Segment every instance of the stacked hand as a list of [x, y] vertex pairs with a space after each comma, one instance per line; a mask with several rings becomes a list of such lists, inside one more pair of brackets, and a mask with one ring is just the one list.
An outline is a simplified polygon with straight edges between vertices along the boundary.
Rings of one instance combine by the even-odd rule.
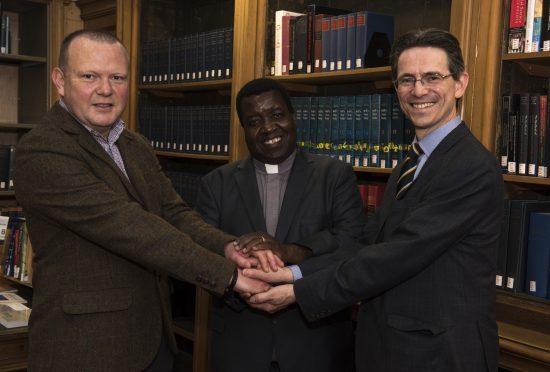
[[293, 283], [293, 275], [290, 269], [285, 266], [281, 258], [284, 254], [284, 245], [265, 233], [259, 232], [242, 235], [236, 242], [229, 244], [225, 247], [225, 256], [236, 263], [239, 268], [239, 275], [235, 291], [240, 293], [241, 297], [247, 301], [251, 307], [272, 313], [283, 309], [295, 302], [293, 284], [279, 285], [277, 284]]

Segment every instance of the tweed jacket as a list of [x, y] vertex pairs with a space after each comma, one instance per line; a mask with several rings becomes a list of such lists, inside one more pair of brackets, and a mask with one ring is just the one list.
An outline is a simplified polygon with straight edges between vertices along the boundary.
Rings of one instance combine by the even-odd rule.
[[22, 138], [17, 147], [14, 178], [17, 199], [24, 209], [34, 253], [33, 266], [33, 309], [29, 325], [29, 366], [32, 371], [138, 371], [147, 367], [156, 355], [164, 329], [171, 347], [175, 351], [170, 319], [168, 275], [199, 285], [217, 294], [222, 294], [234, 269], [234, 264], [200, 246], [220, 251], [232, 237], [208, 225], [179, 197], [162, 171], [154, 153], [145, 138], [136, 133], [124, 130], [117, 142], [127, 172], [128, 179], [89, 132], [57, 103], [45, 116], [39, 125]]
[[501, 220], [503, 192], [502, 178], [495, 157], [482, 146], [462, 123], [443, 139], [430, 156], [412, 186], [403, 199], [395, 200], [396, 184], [402, 165], [397, 166], [389, 180], [380, 210], [368, 224], [361, 240], [361, 249], [355, 257], [296, 282], [295, 293], [301, 309], [310, 320], [321, 318], [362, 299], [357, 322], [356, 355], [357, 371], [497, 371], [498, 339], [495, 317], [495, 273], [498, 239]]

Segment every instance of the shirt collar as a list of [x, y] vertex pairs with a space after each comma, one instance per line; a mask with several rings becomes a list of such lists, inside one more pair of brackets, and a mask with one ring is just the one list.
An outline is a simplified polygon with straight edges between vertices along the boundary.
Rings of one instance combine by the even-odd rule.
[[462, 121], [461, 117], [457, 115], [446, 124], [436, 129], [432, 132], [427, 135], [421, 140], [417, 141], [416, 136], [414, 142], [418, 142], [424, 153], [428, 158], [431, 154], [443, 139], [459, 125]]
[[[112, 144], [117, 141], [123, 131], [125, 127], [125, 124], [123, 120], [119, 118], [112, 126], [108, 136], [107, 143]], [[60, 106], [66, 110], [72, 117], [92, 134], [96, 139], [99, 138], [105, 140], [101, 134], [97, 131], [89, 127], [76, 117], [68, 108], [61, 98], [59, 101]]]
[[287, 172], [292, 167], [294, 160], [296, 156], [296, 150], [295, 150], [284, 161], [276, 165], [278, 166], [278, 172], [268, 171], [266, 169], [269, 164], [266, 164], [259, 161], [255, 159], [253, 159], [255, 169], [261, 173], [268, 174], [279, 174]]

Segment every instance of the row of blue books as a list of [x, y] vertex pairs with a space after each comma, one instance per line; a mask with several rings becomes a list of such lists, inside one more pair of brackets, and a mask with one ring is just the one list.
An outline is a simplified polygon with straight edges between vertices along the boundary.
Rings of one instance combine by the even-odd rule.
[[405, 118], [402, 112], [396, 95], [387, 93], [355, 96], [292, 97], [292, 101], [296, 114], [298, 146], [311, 153], [332, 156], [355, 166], [387, 168], [393, 168], [401, 161], [408, 151], [414, 137], [414, 128], [409, 120]]
[[169, 39], [145, 41], [141, 46], [141, 63], [140, 68], [141, 84], [163, 84], [189, 82], [193, 81], [230, 79], [232, 75], [233, 41], [233, 28], [222, 28], [205, 32]]
[[313, 4], [309, 4], [304, 12], [296, 12], [284, 10], [275, 11], [275, 28], [274, 63], [273, 74], [278, 75], [345, 70], [388, 65], [388, 58], [394, 36], [394, 16], [364, 11], [352, 12], [347, 10]]
[[550, 201], [526, 200], [506, 200], [504, 202], [504, 210], [498, 255], [496, 283], [497, 288], [517, 293], [524, 293], [543, 298], [550, 298]]
[[222, 155], [228, 154], [230, 119], [230, 105], [200, 106], [164, 106], [144, 105], [140, 108], [139, 119], [139, 131], [150, 140], [153, 148], [159, 151], [187, 153]]

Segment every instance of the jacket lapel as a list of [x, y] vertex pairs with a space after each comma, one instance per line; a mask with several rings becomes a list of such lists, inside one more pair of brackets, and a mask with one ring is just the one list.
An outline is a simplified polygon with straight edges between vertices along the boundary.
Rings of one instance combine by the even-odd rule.
[[[463, 121], [461, 124], [448, 134], [434, 150], [422, 168], [420, 173], [411, 189], [408, 193], [413, 193], [423, 188], [425, 184], [431, 181], [438, 171], [438, 160], [463, 137], [470, 132]], [[377, 239], [384, 225], [386, 220], [392, 211], [392, 207], [395, 199], [397, 180], [401, 172], [403, 165], [403, 161], [401, 161], [392, 173], [388, 181], [378, 221], [378, 229], [376, 233]], [[403, 202], [407, 202], [407, 196], [405, 195]]]
[[135, 160], [139, 159], [142, 154], [135, 154], [136, 148], [142, 149], [142, 146], [135, 146], [134, 139], [124, 131], [116, 142], [124, 162], [125, 169], [128, 176], [128, 178], [121, 172], [115, 164], [124, 183], [127, 189], [137, 201], [141, 202], [145, 206], [146, 210], [152, 210], [148, 204], [149, 201], [147, 184], [143, 176], [142, 164]]
[[[141, 202], [141, 199], [132, 185], [124, 174], [101, 146], [85, 128], [79, 123], [63, 108], [57, 102], [52, 109], [52, 113], [61, 119], [56, 123], [63, 130], [74, 137], [83, 150], [88, 152], [95, 158], [103, 162], [105, 166], [110, 168], [118, 177], [123, 184], [130, 195], [136, 200]], [[106, 181], [112, 173], [103, 172]], [[128, 164], [124, 164], [128, 173]], [[127, 159], [129, 158], [123, 155], [123, 159]], [[121, 137], [125, 136], [124, 131]], [[123, 153], [119, 146], [121, 153]], [[118, 145], [120, 141], [116, 143]]]
[[243, 161], [238, 165], [239, 172], [235, 173], [234, 177], [239, 190], [241, 199], [244, 203], [246, 211], [249, 217], [249, 219], [255, 231], [267, 231], [261, 202], [258, 190], [258, 186], [253, 163], [251, 157], [249, 157]]

